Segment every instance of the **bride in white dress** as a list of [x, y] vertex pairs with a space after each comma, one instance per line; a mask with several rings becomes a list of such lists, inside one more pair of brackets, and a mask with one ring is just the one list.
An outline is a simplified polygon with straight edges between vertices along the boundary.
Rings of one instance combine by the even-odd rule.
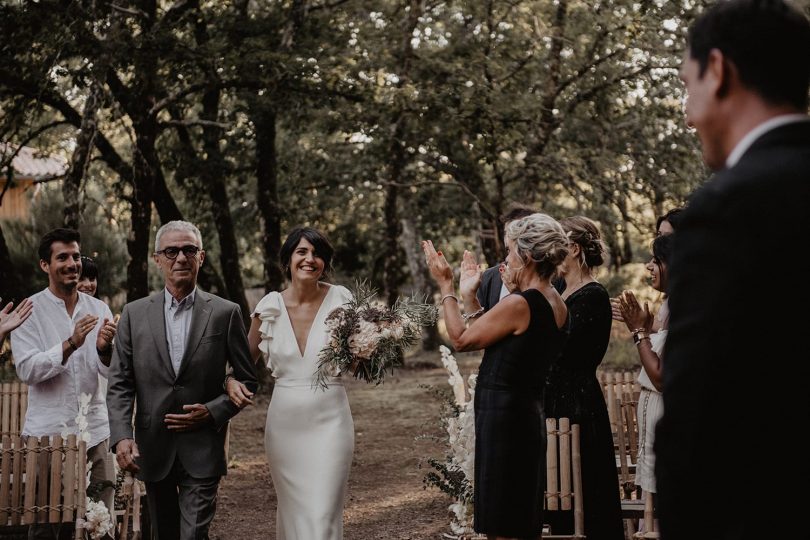
[[[290, 233], [280, 251], [280, 258], [291, 284], [280, 293], [272, 291], [260, 301], [253, 313], [248, 339], [255, 359], [260, 353], [266, 360], [275, 382], [265, 427], [265, 449], [278, 500], [276, 527], [276, 540], [340, 540], [343, 536], [343, 508], [354, 447], [354, 427], [346, 392], [339, 378], [332, 378], [324, 391], [313, 384], [319, 352], [327, 343], [325, 319], [332, 310], [349, 301], [351, 296], [346, 288], [319, 281], [330, 268], [333, 249], [324, 235], [313, 228], [297, 228]], [[232, 401], [241, 407], [250, 403], [251, 394], [235, 380], [229, 378], [227, 385]]]

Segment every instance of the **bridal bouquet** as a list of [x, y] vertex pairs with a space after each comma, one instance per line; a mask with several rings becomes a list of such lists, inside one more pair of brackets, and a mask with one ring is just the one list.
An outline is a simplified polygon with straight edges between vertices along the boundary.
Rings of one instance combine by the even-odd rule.
[[436, 307], [415, 296], [397, 300], [391, 308], [375, 299], [377, 293], [365, 282], [358, 282], [352, 292], [353, 300], [330, 312], [325, 321], [329, 338], [327, 345], [320, 351], [315, 383], [325, 390], [330, 376], [349, 371], [357, 378], [378, 384], [382, 382], [386, 373], [401, 365], [405, 350], [414, 345], [420, 338], [422, 326], [435, 325], [438, 314]]

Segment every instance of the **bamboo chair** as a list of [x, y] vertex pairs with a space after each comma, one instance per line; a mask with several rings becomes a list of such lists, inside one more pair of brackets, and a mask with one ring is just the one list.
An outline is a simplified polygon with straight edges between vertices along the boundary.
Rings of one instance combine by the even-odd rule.
[[87, 455], [86, 442], [77, 439], [76, 434], [70, 434], [65, 442], [61, 436], [55, 436], [51, 445], [49, 437], [28, 437], [25, 443], [17, 436], [3, 435], [2, 440], [0, 464], [0, 529], [22, 525], [76, 522], [75, 537], [82, 538], [83, 533], [79, 525], [79, 519], [84, 517], [86, 509], [86, 477]]
[[560, 540], [567, 539], [585, 539], [584, 530], [584, 515], [582, 497], [582, 487], [580, 441], [580, 426], [576, 424], [571, 425], [569, 418], [547, 418], [547, 427], [546, 480], [547, 484], [545, 492], [545, 510], [573, 510], [574, 520], [574, 532], [570, 534], [558, 534], [553, 531], [549, 534], [543, 534], [544, 539]]

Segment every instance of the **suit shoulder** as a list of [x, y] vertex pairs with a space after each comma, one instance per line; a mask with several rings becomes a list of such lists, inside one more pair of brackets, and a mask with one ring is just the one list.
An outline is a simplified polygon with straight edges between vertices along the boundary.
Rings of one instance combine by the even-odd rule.
[[155, 294], [135, 300], [125, 303], [123, 310], [126, 311], [136, 311], [144, 309], [154, 300]]

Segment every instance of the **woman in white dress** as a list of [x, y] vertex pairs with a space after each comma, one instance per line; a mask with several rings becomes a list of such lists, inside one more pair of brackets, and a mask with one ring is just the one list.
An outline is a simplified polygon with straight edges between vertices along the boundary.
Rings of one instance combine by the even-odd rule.
[[[280, 260], [291, 283], [281, 292], [271, 292], [260, 301], [253, 313], [249, 339], [254, 358], [264, 357], [275, 381], [265, 427], [265, 449], [278, 500], [276, 531], [276, 540], [338, 540], [343, 538], [343, 509], [354, 446], [354, 427], [346, 392], [339, 378], [331, 378], [325, 391], [313, 384], [320, 350], [327, 344], [327, 332], [324, 320], [332, 310], [349, 301], [351, 296], [346, 288], [320, 281], [329, 270], [334, 250], [324, 235], [313, 228], [297, 228], [290, 233], [280, 251]], [[233, 402], [241, 407], [250, 403], [251, 394], [234, 379], [229, 379], [226, 386]]]
[[[662, 386], [662, 369], [663, 351], [668, 330], [668, 308], [666, 299], [654, 319], [647, 304], [641, 306], [632, 291], [624, 291], [617, 301], [620, 314], [628, 329], [632, 332], [642, 366], [639, 381], [641, 392], [638, 405], [639, 433], [640, 438], [636, 470], [635, 483], [647, 492], [656, 493], [656, 486], [654, 472], [655, 456], [653, 450], [655, 427], [663, 413]], [[667, 265], [670, 258], [672, 235], [663, 235], [655, 238], [652, 247], [653, 255], [646, 267], [650, 273], [652, 287], [662, 293], [666, 291], [667, 281]]]

